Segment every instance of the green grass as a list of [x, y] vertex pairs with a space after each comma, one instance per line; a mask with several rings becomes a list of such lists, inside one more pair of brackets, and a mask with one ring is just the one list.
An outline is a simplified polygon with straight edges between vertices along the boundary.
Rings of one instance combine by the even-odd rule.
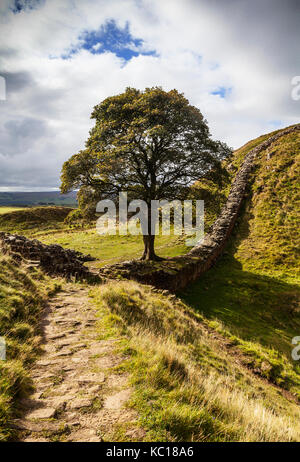
[[[285, 361], [290, 364], [296, 373], [300, 373], [300, 365], [291, 359], [292, 338], [300, 334], [299, 239], [298, 227], [299, 215], [300, 136], [297, 132], [281, 138], [266, 151], [261, 153], [257, 158], [249, 198], [243, 209], [236, 228], [224, 255], [213, 268], [181, 294], [182, 298], [196, 310], [212, 320], [217, 319], [233, 334], [244, 340], [252, 342], [274, 350], [274, 355], [284, 355]], [[254, 358], [256, 354], [255, 348], [252, 352]], [[247, 148], [253, 147], [253, 141]]]
[[236, 257], [245, 269], [262, 274], [267, 274], [284, 279], [299, 279], [300, 243], [299, 227], [300, 205], [300, 135], [298, 131], [280, 139], [258, 157], [256, 161], [257, 166], [254, 176], [251, 191], [251, 196], [240, 222], [240, 229], [237, 237], [239, 241], [236, 251]]
[[[36, 237], [46, 244], [58, 244], [64, 247], [73, 249], [87, 254], [91, 254], [98, 262], [91, 265], [101, 267], [101, 266], [140, 257], [143, 251], [143, 243], [142, 236], [138, 236], [126, 235], [128, 236], [112, 235], [102, 236], [97, 234], [96, 229], [89, 229], [85, 230], [65, 230], [61, 232], [57, 232], [52, 234], [41, 234]], [[186, 253], [187, 249], [182, 238], [177, 236], [160, 236], [156, 237], [156, 250], [157, 254], [163, 257], [169, 256], [170, 257]]]
[[15, 210], [10, 207], [8, 213], [0, 214], [0, 231], [5, 231], [5, 232], [22, 234], [33, 238], [37, 233], [66, 228], [64, 221], [67, 216], [73, 208], [58, 206], [50, 206], [48, 207], [33, 207]]
[[38, 270], [32, 269], [30, 273], [23, 265], [17, 264], [8, 257], [0, 257], [0, 335], [6, 340], [6, 361], [0, 361], [0, 441], [5, 441], [12, 437], [13, 431], [10, 425], [11, 421], [18, 413], [18, 403], [20, 398], [25, 396], [31, 388], [29, 373], [30, 366], [39, 353], [39, 331], [38, 327], [40, 315], [47, 296], [59, 287], [59, 281], [52, 282]]
[[290, 284], [272, 277], [258, 274], [243, 270], [239, 262], [229, 254], [219, 261], [213, 269], [204, 274], [201, 278], [182, 293], [181, 297], [210, 319], [218, 319], [231, 329], [233, 333], [247, 340], [256, 341], [267, 347], [273, 347], [289, 356], [291, 349], [291, 338], [297, 335], [300, 330], [300, 313], [297, 309], [297, 300], [299, 296], [299, 287], [294, 284]]
[[[285, 398], [281, 391], [269, 383], [258, 378], [248, 361], [246, 348], [252, 346], [237, 338], [244, 346], [244, 353], [236, 353], [225, 331], [220, 331], [220, 326], [197, 314], [190, 307], [174, 297], [133, 282], [114, 282], [92, 290], [93, 300], [99, 311], [99, 338], [118, 337], [120, 352], [129, 359], [119, 367], [131, 374], [131, 382], [134, 389], [130, 405], [137, 410], [140, 416], [140, 425], [147, 430], [146, 441], [299, 441], [300, 425], [298, 407], [296, 403]], [[264, 350], [265, 357], [272, 361], [272, 351]], [[292, 379], [291, 371], [285, 368], [285, 372]]]

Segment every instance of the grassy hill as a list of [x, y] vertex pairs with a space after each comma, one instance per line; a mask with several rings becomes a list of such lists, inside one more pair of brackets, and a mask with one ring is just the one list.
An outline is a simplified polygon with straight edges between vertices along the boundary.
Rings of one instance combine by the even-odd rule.
[[[133, 283], [122, 282], [104, 291], [96, 290], [96, 301], [113, 328], [124, 329], [129, 340], [127, 347], [129, 352], [128, 369], [132, 372], [136, 393], [133, 403], [141, 412], [143, 424], [149, 428], [153, 439], [211, 441], [223, 440], [280, 441], [291, 438], [299, 441], [299, 420], [297, 399], [300, 395], [300, 364], [291, 358], [292, 338], [300, 333], [299, 244], [299, 187], [300, 133], [293, 133], [283, 137], [258, 156], [249, 189], [249, 195], [224, 255], [215, 266], [179, 296], [183, 303]], [[273, 133], [252, 141], [234, 153], [229, 170], [232, 178], [249, 150], [272, 135]], [[196, 318], [195, 331], [191, 334], [190, 325]], [[228, 185], [224, 186], [223, 196], [228, 193]]]
[[56, 230], [64, 227], [64, 221], [72, 209], [68, 207], [48, 206], [50, 207], [36, 207], [20, 209], [9, 208], [8, 210], [4, 210], [4, 213], [0, 213], [0, 230], [3, 231], [13, 233], [19, 233], [25, 235], [34, 235], [38, 232], [49, 232], [49, 230]]
[[[299, 405], [295, 394], [299, 393], [300, 375], [295, 373], [289, 363], [277, 355], [273, 349], [262, 348], [259, 343], [245, 342], [233, 335], [219, 323], [197, 313], [189, 306], [178, 299], [134, 282], [130, 281], [109, 284], [93, 290], [94, 302], [99, 310], [98, 339], [119, 339], [119, 354], [126, 355], [128, 359], [116, 372], [127, 371], [131, 376], [131, 382], [134, 392], [129, 405], [139, 413], [141, 426], [148, 431], [146, 440], [151, 441], [299, 441], [300, 433]], [[280, 374], [294, 393], [284, 390], [285, 383], [275, 385]]]
[[[234, 334], [245, 340], [272, 349], [280, 355], [284, 354], [285, 362], [289, 362], [299, 375], [300, 367], [298, 362], [291, 360], [292, 338], [300, 334], [299, 250], [299, 189], [300, 163], [300, 133], [293, 133], [281, 138], [268, 149], [258, 156], [249, 191], [249, 197], [244, 206], [237, 225], [224, 255], [213, 268], [182, 294], [183, 299], [209, 319], [218, 319]], [[235, 153], [232, 164], [237, 166], [255, 143], [256, 139], [242, 148]]]
[[[292, 133], [281, 138], [257, 157], [248, 196], [224, 254], [217, 264], [186, 290], [176, 296], [130, 281], [114, 281], [91, 289], [92, 302], [99, 311], [98, 339], [112, 339], [127, 361], [113, 368], [116, 374], [121, 370], [129, 374], [133, 392], [129, 406], [138, 411], [139, 423], [146, 431], [146, 441], [300, 441], [299, 401], [300, 397], [300, 364], [291, 358], [292, 338], [300, 334], [299, 241], [299, 189], [300, 133]], [[70, 229], [64, 222], [64, 217], [54, 219], [51, 210], [41, 227], [40, 214], [29, 220], [22, 212], [13, 212], [11, 219], [0, 220], [0, 226], [13, 227], [49, 243], [59, 243], [65, 246], [94, 254], [101, 264], [140, 256], [141, 237], [125, 236], [98, 236], [94, 229]], [[37, 312], [41, 309], [43, 296], [48, 289], [48, 280], [42, 278], [39, 272], [30, 276], [21, 268], [17, 268], [9, 261], [3, 265], [0, 274], [0, 301], [12, 344], [20, 342], [23, 322], [31, 325], [29, 338], [34, 339]], [[216, 196], [223, 203], [229, 190], [229, 182], [224, 182], [223, 189], [218, 190], [208, 181], [203, 181], [200, 187], [206, 190], [208, 215], [210, 222], [217, 213]], [[6, 420], [19, 389], [20, 377], [12, 371], [12, 385], [2, 384], [0, 413]], [[250, 142], [235, 152], [227, 167], [229, 179], [233, 177], [248, 151], [272, 134], [268, 134]], [[159, 254], [171, 256], [185, 252], [184, 242], [173, 236], [165, 241], [163, 236], [158, 242], [161, 247]], [[33, 357], [29, 341], [29, 350], [20, 348], [25, 373]], [[17, 297], [26, 295], [31, 284], [35, 286], [36, 302], [31, 304]], [[126, 440], [126, 432], [120, 424], [118, 440]], [[21, 307], [19, 316], [14, 304]], [[4, 425], [3, 436], [7, 432]]]

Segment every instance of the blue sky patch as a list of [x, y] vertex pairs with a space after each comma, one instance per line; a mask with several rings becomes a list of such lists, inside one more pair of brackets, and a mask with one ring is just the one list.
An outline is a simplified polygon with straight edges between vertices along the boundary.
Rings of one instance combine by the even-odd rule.
[[11, 9], [15, 14], [19, 13], [23, 10], [33, 9], [39, 6], [39, 4], [43, 3], [45, 1], [43, 0], [14, 0], [13, 5], [11, 8]]
[[269, 122], [272, 127], [277, 128], [282, 127], [282, 123], [283, 124], [281, 120], [272, 120]]
[[128, 61], [133, 57], [141, 55], [150, 55], [155, 56], [156, 54], [155, 50], [148, 51], [144, 49], [143, 45], [144, 43], [142, 39], [133, 37], [130, 32], [129, 23], [126, 23], [124, 28], [119, 28], [114, 20], [108, 21], [97, 30], [89, 31], [85, 31], [79, 36], [80, 45], [76, 48], [68, 49], [68, 53], [62, 56], [65, 60], [71, 57], [81, 49], [87, 50], [93, 54], [99, 54], [107, 52], [113, 53], [120, 58]]
[[221, 97], [221, 98], [225, 98], [231, 94], [232, 90], [232, 88], [230, 87], [225, 87], [221, 86], [216, 90], [210, 93], [213, 95], [217, 95]]

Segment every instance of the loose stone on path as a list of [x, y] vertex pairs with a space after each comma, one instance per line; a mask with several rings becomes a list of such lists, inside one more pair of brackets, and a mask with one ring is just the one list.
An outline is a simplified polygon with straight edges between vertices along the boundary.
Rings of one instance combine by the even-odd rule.
[[[136, 414], [123, 408], [130, 397], [131, 391], [127, 383], [127, 373], [116, 374], [109, 369], [125, 360], [116, 350], [117, 339], [97, 340], [96, 324], [99, 320], [96, 310], [89, 302], [88, 289], [69, 285], [66, 290], [49, 302], [42, 324], [44, 331], [42, 347], [44, 353], [32, 368], [31, 375], [35, 389], [32, 399], [24, 400], [24, 418], [14, 420], [13, 427], [19, 431], [19, 440], [26, 442], [61, 441], [98, 442], [102, 441], [102, 431], [113, 434], [115, 425], [136, 419]], [[101, 426], [101, 436], [98, 435]]]

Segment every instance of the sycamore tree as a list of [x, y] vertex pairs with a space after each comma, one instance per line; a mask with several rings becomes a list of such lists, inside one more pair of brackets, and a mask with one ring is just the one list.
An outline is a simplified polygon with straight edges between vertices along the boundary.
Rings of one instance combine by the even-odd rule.
[[166, 92], [159, 86], [142, 91], [128, 87], [125, 92], [115, 96], [109, 97], [94, 107], [91, 118], [95, 120], [95, 125], [91, 130], [85, 149], [74, 155], [63, 165], [62, 172], [61, 192], [65, 193], [78, 188], [84, 196], [101, 199], [117, 197], [120, 191], [126, 191], [132, 198], [144, 200], [148, 207], [148, 230], [143, 231], [144, 248], [143, 259], [157, 260], [154, 248], [154, 237], [151, 232], [151, 200], [167, 200], [182, 199], [183, 192], [197, 180], [211, 171], [220, 167], [220, 163], [231, 151], [225, 144], [211, 139], [207, 123], [199, 109], [189, 104], [188, 100], [176, 90]]

